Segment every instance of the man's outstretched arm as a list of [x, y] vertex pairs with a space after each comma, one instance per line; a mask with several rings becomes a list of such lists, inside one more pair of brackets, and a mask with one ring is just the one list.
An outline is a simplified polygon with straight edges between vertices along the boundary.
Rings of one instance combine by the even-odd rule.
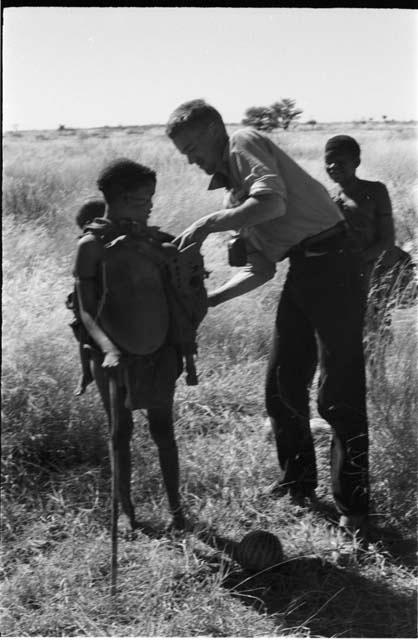
[[273, 276], [267, 276], [263, 274], [257, 274], [242, 270], [236, 274], [228, 281], [223, 285], [208, 294], [208, 303], [209, 307], [214, 307], [233, 298], [240, 296], [260, 286], [269, 280]]
[[262, 285], [275, 276], [275, 264], [269, 261], [261, 254], [257, 252], [252, 252], [249, 256], [249, 263], [229, 280], [225, 284], [208, 293], [208, 298], [209, 306], [214, 307], [233, 298], [240, 296]]
[[284, 200], [276, 194], [268, 194], [255, 197], [250, 197], [237, 207], [219, 210], [201, 218], [187, 228], [177, 237], [175, 241], [181, 249], [195, 242], [201, 244], [209, 234], [231, 230], [237, 230], [243, 227], [248, 227], [256, 225], [281, 216], [285, 214], [286, 204]]

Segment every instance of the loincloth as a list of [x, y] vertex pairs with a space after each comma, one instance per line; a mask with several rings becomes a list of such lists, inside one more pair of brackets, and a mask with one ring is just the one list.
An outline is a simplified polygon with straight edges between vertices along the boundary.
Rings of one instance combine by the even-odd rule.
[[[147, 355], [123, 355], [119, 369], [119, 382], [126, 390], [125, 406], [130, 410], [157, 408], [165, 406], [170, 403], [174, 395], [176, 381], [183, 369], [182, 357], [173, 345], [163, 345], [159, 350]], [[95, 350], [90, 350], [90, 356], [100, 366], [103, 361], [103, 354]], [[106, 371], [101, 366], [101, 372]]]
[[167, 405], [174, 395], [176, 380], [181, 372], [177, 350], [172, 345], [165, 345], [152, 354], [144, 356], [130, 356], [123, 362], [122, 369], [123, 382], [127, 392], [126, 405], [130, 410], [145, 408], [155, 408]]

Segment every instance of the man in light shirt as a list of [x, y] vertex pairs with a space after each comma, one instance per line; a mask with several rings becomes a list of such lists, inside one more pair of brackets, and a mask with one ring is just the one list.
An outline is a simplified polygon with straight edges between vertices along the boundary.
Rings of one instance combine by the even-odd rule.
[[252, 290], [274, 277], [276, 262], [289, 258], [290, 266], [278, 307], [266, 382], [266, 407], [275, 434], [280, 471], [276, 494], [288, 494], [298, 504], [314, 499], [317, 480], [315, 453], [309, 422], [309, 392], [316, 366], [318, 349], [321, 369], [318, 408], [320, 414], [332, 427], [331, 470], [333, 495], [340, 515], [341, 528], [364, 531], [368, 512], [368, 437], [362, 331], [364, 308], [360, 267], [355, 256], [346, 249], [344, 218], [323, 185], [314, 179], [265, 135], [251, 128], [240, 129], [229, 136], [220, 114], [203, 100], [194, 100], [178, 106], [168, 120], [166, 132], [178, 150], [212, 177], [208, 189], [226, 188], [225, 208], [198, 219], [176, 239], [181, 247], [194, 242], [202, 243], [210, 233], [234, 230], [238, 235], [239, 260], [231, 263], [244, 267], [221, 287], [209, 293], [209, 305], [215, 306]]

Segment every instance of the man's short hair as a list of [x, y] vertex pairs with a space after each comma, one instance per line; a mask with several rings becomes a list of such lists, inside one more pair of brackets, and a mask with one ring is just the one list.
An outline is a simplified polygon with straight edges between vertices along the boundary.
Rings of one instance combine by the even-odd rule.
[[97, 180], [97, 185], [108, 204], [122, 193], [131, 191], [149, 183], [156, 184], [156, 175], [155, 171], [146, 166], [126, 158], [118, 158], [103, 168]]
[[350, 136], [346, 135], [338, 135], [333, 137], [332, 137], [326, 142], [325, 149], [325, 156], [337, 153], [345, 153], [356, 159], [360, 159], [360, 147], [356, 140]]
[[223, 120], [220, 114], [217, 110], [202, 99], [195, 99], [181, 104], [174, 110], [169, 119], [166, 126], [166, 133], [168, 137], [173, 138], [181, 131], [193, 127], [202, 127], [207, 126], [213, 123], [220, 125], [225, 128]]
[[91, 222], [96, 218], [104, 217], [105, 211], [106, 206], [104, 200], [92, 199], [83, 204], [76, 215], [76, 223], [82, 230], [85, 225]]

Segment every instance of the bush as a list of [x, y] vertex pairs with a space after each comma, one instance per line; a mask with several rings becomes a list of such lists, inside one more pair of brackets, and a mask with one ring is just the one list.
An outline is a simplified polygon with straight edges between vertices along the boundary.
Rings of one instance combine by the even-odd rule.
[[279, 102], [274, 103], [268, 107], [252, 107], [246, 110], [242, 123], [246, 126], [251, 126], [257, 129], [267, 131], [271, 131], [279, 127], [287, 130], [290, 124], [302, 114], [302, 110], [295, 108], [295, 101], [290, 99], [285, 98]]
[[277, 115], [274, 110], [268, 107], [252, 107], [246, 110], [242, 123], [246, 126], [251, 126], [259, 130], [267, 131], [271, 131], [279, 126], [278, 123]]

